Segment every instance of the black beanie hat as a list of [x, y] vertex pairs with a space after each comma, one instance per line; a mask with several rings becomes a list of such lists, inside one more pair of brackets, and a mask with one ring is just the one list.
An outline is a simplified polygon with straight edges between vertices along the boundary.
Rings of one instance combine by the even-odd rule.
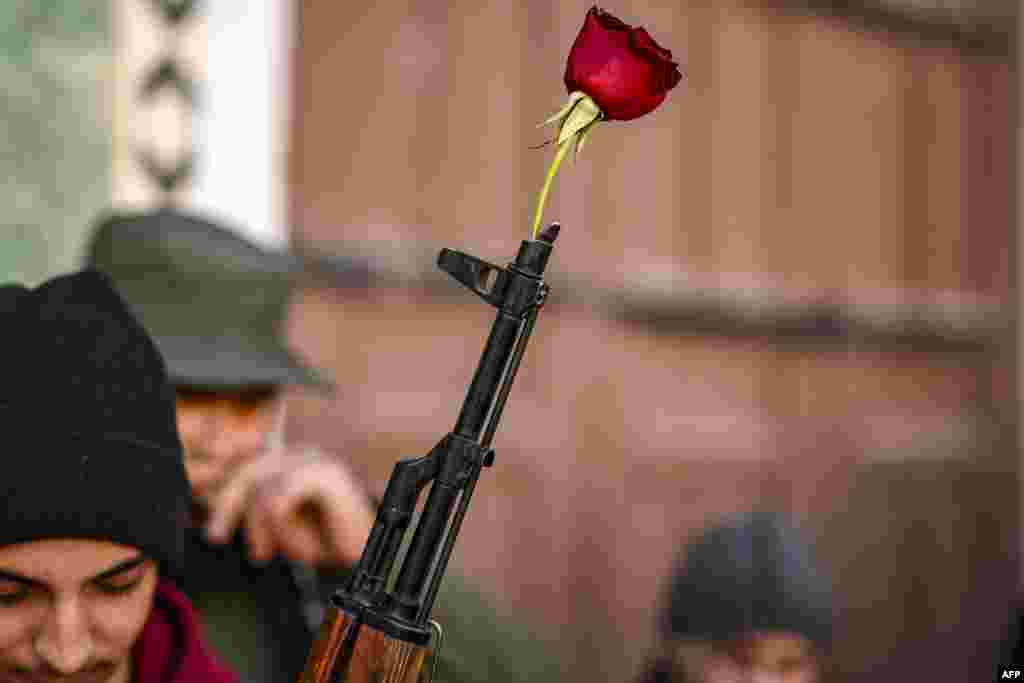
[[183, 575], [185, 534], [191, 497], [176, 425], [174, 395], [157, 349], [105, 276], [93, 269], [54, 278], [31, 290], [19, 285], [0, 286], [0, 362], [4, 382], [0, 386], [0, 432], [5, 440], [0, 485], [0, 546], [53, 538], [81, 538], [105, 540], [138, 548], [157, 563], [163, 575], [179, 580]]
[[780, 515], [768, 512], [754, 512], [708, 529], [687, 546], [670, 588], [668, 607], [662, 615], [662, 631], [668, 637], [717, 641], [726, 641], [753, 631], [785, 631], [803, 636], [823, 650], [830, 649], [833, 619], [830, 586], [814, 565], [810, 549]]

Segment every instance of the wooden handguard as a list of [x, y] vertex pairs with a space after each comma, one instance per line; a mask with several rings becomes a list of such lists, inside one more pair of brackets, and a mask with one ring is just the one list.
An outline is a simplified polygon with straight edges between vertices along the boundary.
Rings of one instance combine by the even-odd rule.
[[[347, 683], [429, 683], [430, 677], [424, 665], [432, 651], [430, 646], [419, 646], [390, 637], [366, 624], [361, 624], [343, 680]], [[354, 619], [338, 607], [332, 607], [325, 619], [299, 683], [332, 683], [332, 675], [340, 643], [345, 637], [346, 630], [353, 627]]]

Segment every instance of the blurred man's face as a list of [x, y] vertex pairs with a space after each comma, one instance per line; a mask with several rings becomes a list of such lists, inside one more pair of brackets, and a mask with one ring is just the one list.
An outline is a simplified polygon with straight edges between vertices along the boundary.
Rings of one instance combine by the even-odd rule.
[[680, 646], [677, 656], [679, 669], [687, 672], [684, 680], [692, 680], [701, 683], [815, 683], [818, 679], [817, 663], [812, 644], [802, 636], [784, 632], [759, 632], [723, 644], [689, 643]]
[[150, 613], [157, 580], [156, 566], [135, 548], [107, 542], [79, 539], [50, 539], [0, 547], [0, 682], [9, 683], [128, 683], [131, 679], [130, 653]]
[[209, 508], [214, 498], [236, 468], [265, 452], [276, 433], [283, 428], [284, 404], [281, 393], [272, 388], [233, 392], [211, 392], [179, 387], [177, 391], [177, 417], [178, 427], [185, 451], [185, 464], [195, 501], [202, 507]]

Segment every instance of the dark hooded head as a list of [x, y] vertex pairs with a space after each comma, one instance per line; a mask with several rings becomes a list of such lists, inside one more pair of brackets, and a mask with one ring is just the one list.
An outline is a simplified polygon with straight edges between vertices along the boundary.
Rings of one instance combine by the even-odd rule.
[[33, 289], [14, 284], [0, 286], [0, 355], [4, 380], [0, 400], [0, 423], [5, 439], [3, 475], [0, 479], [0, 547], [56, 538], [76, 538], [108, 541], [141, 549], [158, 563], [164, 575], [180, 579], [184, 570], [184, 546], [190, 495], [176, 423], [173, 393], [157, 348], [102, 272], [88, 270], [56, 277]]
[[753, 513], [708, 529], [687, 546], [671, 584], [666, 608], [660, 617], [663, 635], [673, 639], [728, 641], [753, 633], [782, 632], [801, 636], [823, 650], [828, 648], [832, 638], [832, 609], [831, 590], [826, 580], [816, 569], [809, 546], [803, 542], [798, 533], [777, 514]]

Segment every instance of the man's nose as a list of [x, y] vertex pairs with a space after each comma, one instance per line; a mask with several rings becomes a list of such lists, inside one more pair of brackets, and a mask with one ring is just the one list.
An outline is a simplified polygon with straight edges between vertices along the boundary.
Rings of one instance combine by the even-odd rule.
[[247, 445], [235, 432], [226, 429], [217, 433], [207, 444], [208, 452], [218, 465], [227, 470], [232, 470], [257, 454], [255, 450]]
[[186, 451], [202, 460], [210, 460], [219, 465], [230, 465], [242, 457], [238, 435], [238, 430], [234, 423], [233, 417], [227, 407], [219, 404], [214, 404], [203, 409], [179, 413], [179, 428]]
[[183, 444], [187, 450], [202, 451], [216, 434], [220, 420], [217, 409], [200, 409], [193, 407], [179, 405], [177, 412], [177, 425]]
[[263, 452], [267, 445], [267, 435], [258, 421], [240, 418], [235, 415], [226, 413], [211, 416], [210, 433], [204, 445], [208, 452], [216, 462], [229, 470], [241, 465]]
[[92, 658], [93, 642], [84, 608], [77, 599], [58, 600], [34, 641], [34, 645], [37, 655], [56, 671], [64, 675], [71, 675], [83, 669]]

